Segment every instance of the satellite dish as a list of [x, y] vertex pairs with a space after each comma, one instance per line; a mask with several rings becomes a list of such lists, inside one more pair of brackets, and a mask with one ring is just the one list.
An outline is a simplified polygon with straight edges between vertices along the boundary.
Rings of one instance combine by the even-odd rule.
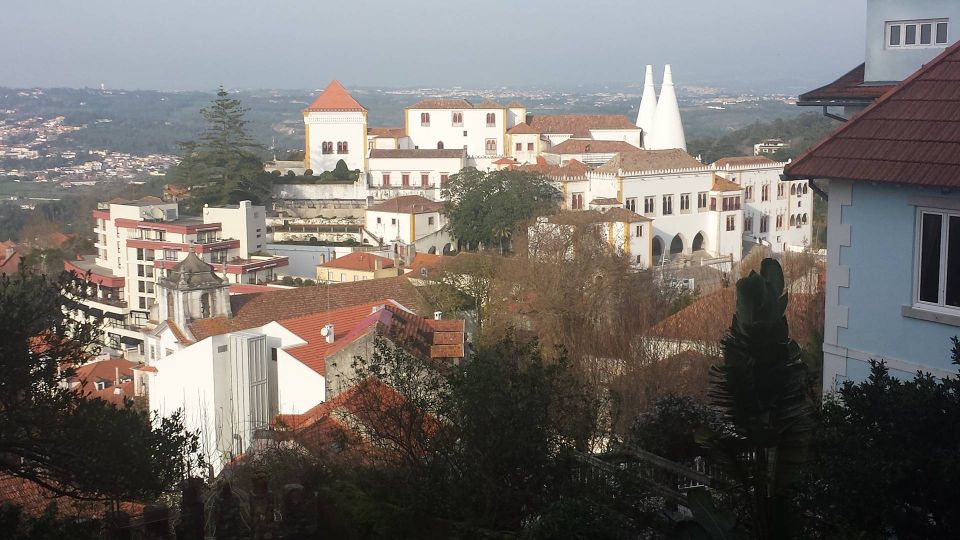
[[330, 327], [328, 326], [324, 326], [321, 330], [321, 336], [326, 337], [328, 336], [330, 331]]
[[160, 208], [153, 208], [150, 213], [153, 218], [158, 219], [163, 219], [165, 216], [164, 211]]

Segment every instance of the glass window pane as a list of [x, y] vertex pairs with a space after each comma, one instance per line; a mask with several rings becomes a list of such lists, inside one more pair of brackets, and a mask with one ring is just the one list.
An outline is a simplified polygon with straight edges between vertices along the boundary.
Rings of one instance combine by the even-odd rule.
[[920, 301], [939, 303], [941, 236], [942, 215], [925, 213], [922, 216], [920, 244], [921, 242], [919, 277], [920, 275], [919, 296]]
[[920, 34], [920, 44], [927, 45], [931, 44], [932, 30], [932, 25], [928, 23], [920, 26], [921, 29]]
[[905, 25], [905, 45], [915, 45], [917, 36], [917, 25]]
[[947, 262], [945, 278], [946, 280], [946, 296], [945, 303], [950, 306], [960, 307], [960, 217], [952, 215], [949, 219], [947, 235]]
[[897, 25], [892, 25], [890, 28], [890, 39], [889, 44], [895, 46], [900, 45], [901, 39], [901, 26]]
[[942, 22], [937, 24], [936, 43], [941, 44], [946, 44], [948, 41], [948, 23]]

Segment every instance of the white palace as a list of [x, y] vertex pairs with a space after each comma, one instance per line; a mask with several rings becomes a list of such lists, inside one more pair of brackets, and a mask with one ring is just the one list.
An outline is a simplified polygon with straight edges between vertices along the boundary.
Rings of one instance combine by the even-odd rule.
[[[340, 159], [361, 175], [354, 183], [282, 184], [276, 187], [277, 208], [288, 217], [314, 218], [352, 207], [359, 215], [372, 203], [416, 195], [434, 201], [441, 201], [441, 187], [449, 176], [464, 168], [529, 170], [545, 174], [564, 193], [564, 210], [600, 210], [621, 207], [638, 216], [637, 222], [652, 222], [649, 228], [624, 227], [637, 234], [649, 229], [647, 241], [617, 239], [617, 245], [631, 246], [626, 254], [642, 267], [702, 251], [705, 256], [739, 258], [751, 245], [764, 244], [776, 252], [801, 249], [811, 243], [812, 196], [805, 181], [780, 182], [784, 165], [762, 157], [726, 158], [707, 165], [686, 153], [686, 142], [670, 66], [664, 70], [660, 93], [655, 90], [652, 65], [646, 67], [646, 79], [636, 122], [621, 115], [531, 115], [519, 101], [504, 106], [489, 99], [477, 104], [463, 99], [424, 99], [404, 109], [404, 127], [369, 127], [366, 110], [338, 81], [333, 81], [304, 111], [305, 135], [305, 162], [278, 162], [274, 166], [300, 172], [309, 168], [317, 174], [333, 169]], [[421, 229], [423, 236], [437, 233], [431, 229]]]

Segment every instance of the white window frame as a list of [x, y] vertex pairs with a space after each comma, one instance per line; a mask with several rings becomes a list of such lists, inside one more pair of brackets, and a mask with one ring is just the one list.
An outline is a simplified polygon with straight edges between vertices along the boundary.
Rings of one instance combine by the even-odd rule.
[[[939, 19], [906, 20], [892, 21], [885, 22], [884, 44], [886, 49], [910, 49], [943, 48], [950, 43], [950, 22], [948, 18], [943, 18]], [[931, 30], [930, 43], [921, 43], [922, 25], [931, 24]], [[916, 26], [916, 43], [912, 44], [906, 44], [906, 35], [908, 26]], [[937, 28], [939, 24], [947, 24], [947, 33], [946, 40], [941, 42], [937, 40]], [[899, 44], [891, 44], [891, 39], [892, 29], [896, 27], [899, 28]]]
[[[952, 315], [960, 315], [960, 307], [946, 306], [946, 298], [947, 258], [949, 245], [948, 226], [950, 217], [960, 218], [960, 210], [929, 207], [917, 207], [915, 219], [914, 254], [913, 279], [913, 290], [912, 299], [914, 308], [922, 310]], [[938, 301], [934, 303], [920, 300], [920, 269], [922, 218], [924, 213], [935, 214], [942, 216], [941, 225], [941, 236]]]

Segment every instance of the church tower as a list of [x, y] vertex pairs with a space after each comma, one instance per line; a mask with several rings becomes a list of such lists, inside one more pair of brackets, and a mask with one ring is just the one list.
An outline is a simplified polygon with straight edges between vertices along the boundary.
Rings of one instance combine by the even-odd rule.
[[652, 138], [652, 133], [655, 113], [657, 106], [657, 98], [654, 84], [653, 69], [653, 65], [647, 65], [646, 69], [644, 87], [641, 99], [636, 125], [642, 129], [643, 147], [647, 148]]
[[668, 63], [665, 67], [662, 85], [654, 117], [652, 135], [650, 144], [645, 144], [646, 149], [687, 149], [680, 111], [672, 77], [671, 67]]
[[305, 168], [310, 169], [317, 175], [325, 171], [332, 171], [341, 158], [350, 170], [366, 171], [367, 141], [367, 109], [357, 102], [338, 81], [334, 80], [323, 91], [304, 111], [305, 137]]
[[194, 320], [221, 316], [232, 317], [228, 282], [215, 274], [212, 266], [191, 252], [187, 257], [169, 270], [167, 276], [157, 282], [158, 289], [159, 320], [171, 320], [181, 328], [185, 328], [188, 323]]

